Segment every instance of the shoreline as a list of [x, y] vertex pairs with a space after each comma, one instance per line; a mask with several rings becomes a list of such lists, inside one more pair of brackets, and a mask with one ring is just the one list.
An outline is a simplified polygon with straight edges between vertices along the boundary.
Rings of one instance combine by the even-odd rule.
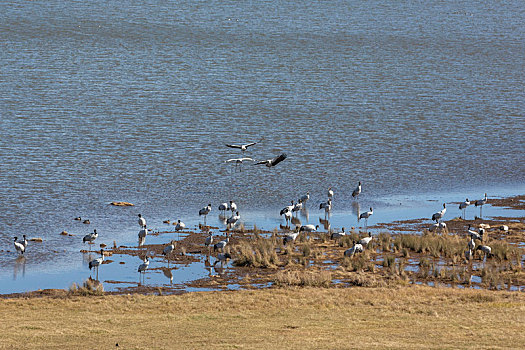
[[[234, 261], [217, 270], [212, 266], [216, 259], [212, 256], [207, 258], [208, 251], [202, 246], [208, 230], [218, 231], [217, 241], [226, 237], [226, 232], [215, 227], [203, 227], [198, 231], [181, 231], [181, 240], [175, 243], [176, 250], [170, 261], [172, 267], [166, 267], [167, 260], [163, 259], [162, 253], [165, 243], [145, 244], [141, 246], [118, 246], [106, 248], [106, 259], [101, 269], [109, 266], [126, 265], [133, 258], [137, 261], [147, 253], [157, 262], [146, 272], [168, 278], [192, 265], [205, 270], [207, 274], [183, 283], [169, 284], [163, 282], [143, 285], [129, 280], [109, 279], [103, 280], [102, 284], [114, 286], [106, 294], [126, 294], [130, 293], [147, 294], [180, 294], [195, 291], [256, 289], [267, 288], [280, 283], [300, 284], [305, 282], [289, 281], [293, 278], [320, 278], [327, 271], [331, 279], [329, 284], [334, 287], [359, 285], [372, 286], [390, 286], [410, 284], [425, 284], [464, 288], [475, 288], [506, 289], [521, 291], [525, 290], [525, 216], [519, 217], [495, 217], [491, 219], [464, 220], [459, 218], [444, 221], [447, 225], [448, 231], [442, 234], [430, 233], [421, 234], [430, 224], [423, 219], [403, 220], [386, 224], [371, 225], [369, 229], [380, 232], [372, 242], [374, 249], [365, 249], [364, 258], [360, 256], [350, 260], [343, 258], [343, 252], [351, 246], [351, 238], [339, 244], [332, 241], [326, 232], [309, 235], [301, 235], [293, 249], [282, 245], [283, 230], [265, 231], [257, 229], [241, 229], [231, 233], [229, 247]], [[479, 255], [468, 265], [463, 262], [461, 244], [467, 245], [466, 228], [469, 223], [476, 228], [481, 222], [491, 226], [487, 231], [490, 239], [501, 251], [496, 263], [489, 259], [486, 264]], [[407, 232], [411, 232], [425, 244], [440, 244], [450, 246], [439, 252], [406, 246], [402, 242]], [[491, 205], [523, 211], [525, 194], [490, 201]], [[39, 296], [39, 291], [0, 294], [2, 298]], [[257, 254], [271, 256], [272, 263], [260, 258], [243, 256], [242, 249], [250, 249]], [[356, 240], [366, 236], [362, 230], [351, 228], [348, 233]], [[176, 232], [167, 230], [149, 234], [157, 240]], [[505, 224], [510, 228], [508, 233], [499, 232], [499, 226]], [[489, 275], [493, 280], [486, 283], [481, 278], [488, 279], [488, 269], [495, 270]], [[253, 259], [243, 266], [237, 262], [241, 259]], [[260, 245], [271, 244], [271, 249], [264, 250]], [[98, 250], [94, 249], [85, 252], [97, 254]], [[497, 270], [503, 265], [507, 267], [502, 271]]]

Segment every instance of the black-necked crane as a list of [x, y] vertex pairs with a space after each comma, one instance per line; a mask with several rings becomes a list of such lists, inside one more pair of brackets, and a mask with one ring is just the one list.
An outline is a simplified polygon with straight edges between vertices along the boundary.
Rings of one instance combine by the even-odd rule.
[[437, 223], [432, 224], [429, 228], [428, 227], [429, 232], [433, 232], [439, 230], [439, 224]]
[[183, 222], [179, 219], [178, 218], [177, 224], [175, 226], [175, 230], [178, 231], [184, 230], [186, 227], [185, 223]]
[[270, 168], [275, 166], [287, 158], [287, 155], [284, 153], [272, 159], [261, 161], [256, 162], [254, 165], [263, 165], [263, 164]]
[[336, 241], [336, 242], [341, 238], [347, 235], [343, 226], [340, 232], [333, 232], [330, 237], [331, 239]]
[[23, 235], [23, 239], [22, 243], [24, 246], [24, 248], [27, 248], [28, 242], [28, 241], [25, 234]]
[[294, 206], [294, 202], [292, 199], [291, 204], [292, 205], [287, 206], [282, 209], [281, 208], [280, 215], [282, 215], [286, 212], [289, 211], [291, 212], [295, 205]]
[[299, 231], [298, 231], [287, 234], [283, 239], [283, 245], [285, 245], [285, 247], [288, 243], [292, 243], [296, 240], [300, 233]]
[[229, 206], [228, 203], [224, 202], [219, 205], [218, 210], [222, 212], [225, 216], [226, 211], [229, 210]]
[[304, 225], [300, 226], [299, 231], [300, 232], [309, 232], [307, 233], [315, 232], [319, 229], [319, 225], [307, 224], [308, 225]]
[[499, 228], [500, 231], [504, 233], [508, 233], [509, 229], [510, 228], [506, 225], [501, 225]]
[[140, 276], [142, 276], [142, 280], [144, 283], [145, 275], [145, 271], [148, 269], [150, 261], [149, 260], [148, 256], [147, 255], [144, 259], [142, 264], [140, 265], [139, 266], [137, 271], [139, 272]]
[[307, 191], [307, 193], [299, 198], [299, 203], [301, 203], [305, 206], [307, 201], [309, 200], [310, 196], [309, 191]]
[[368, 223], [367, 222], [369, 217], [373, 215], [373, 209], [374, 208], [370, 207], [370, 210], [366, 212], [359, 214], [361, 215], [357, 218], [360, 219], [358, 220], [365, 219], [365, 231], [367, 231], [368, 225]]
[[318, 230], [319, 226], [319, 225], [307, 224], [309, 225], [303, 225], [299, 228], [299, 232], [314, 232]]
[[359, 180], [358, 185], [354, 190], [353, 189], [352, 196], [353, 198], [357, 199], [359, 195], [360, 194], [362, 189], [361, 183]]
[[361, 244], [357, 243], [354, 240], [353, 245], [353, 246], [345, 251], [344, 254], [345, 257], [352, 257], [357, 253], [363, 252], [363, 247]]
[[227, 229], [231, 229], [238, 223], [240, 219], [240, 215], [238, 211], [237, 211], [235, 215], [233, 215], [227, 219]]
[[473, 237], [472, 236], [467, 245], [470, 250], [474, 250], [476, 246], [476, 245], [475, 241]]
[[320, 203], [319, 208], [319, 210], [323, 210], [324, 208], [325, 214], [325, 219], [332, 209], [332, 199], [330, 198], [325, 202]]
[[459, 205], [459, 209], [462, 210], [463, 214], [463, 219], [465, 219], [466, 215], [466, 209], [470, 204], [470, 202], [468, 198], [467, 197], [465, 201], [460, 203]]
[[208, 206], [204, 207], [203, 208], [199, 210], [199, 216], [204, 216], [204, 225], [206, 225], [206, 219], [207, 215], [211, 212], [211, 204], [208, 204]]
[[227, 147], [232, 148], [240, 149], [243, 153], [250, 147], [258, 143], [256, 142], [251, 142], [253, 143], [243, 144], [238, 145], [236, 144], [226, 144]]
[[478, 232], [482, 238], [483, 236], [484, 238], [485, 231], [486, 233], [485, 228], [481, 227], [478, 228]]
[[471, 225], [469, 223], [468, 228], [468, 233], [472, 239], [476, 240], [476, 239], [481, 241], [482, 243], [483, 239], [483, 235], [479, 233], [474, 230], [471, 229]]
[[167, 258], [168, 264], [168, 266], [169, 268], [170, 258], [171, 255], [175, 249], [175, 245], [173, 241], [169, 243], [171, 244], [166, 245], [166, 246], [163, 250], [162, 254]]
[[333, 193], [332, 187], [329, 187], [327, 191], [327, 195], [330, 200], [333, 198], [334, 194], [334, 191]]
[[286, 208], [285, 208], [280, 212], [281, 214], [279, 215], [284, 215], [286, 221], [287, 227], [289, 224], [290, 219], [291, 221], [292, 216], [292, 212]]
[[228, 253], [220, 253], [217, 255], [217, 259], [213, 265], [215, 268], [215, 266], [219, 261], [221, 264], [221, 268], [223, 264], [233, 257]]
[[242, 166], [243, 162], [248, 161], [254, 161], [254, 159], [247, 157], [244, 157], [240, 158], [235, 158], [229, 159], [224, 162], [229, 163], [234, 163], [235, 165], [235, 172], [238, 168], [240, 173], [241, 171], [242, 173]]
[[482, 251], [485, 255], [485, 257], [491, 257], [492, 255], [491, 251], [491, 247], [486, 245], [480, 245], [475, 249]]
[[472, 260], [473, 256], [473, 249], [472, 251], [469, 247], [464, 253], [465, 254], [465, 258], [467, 262], [467, 263]]
[[229, 242], [229, 236], [227, 232], [225, 239], [218, 242], [219, 243], [214, 244], [214, 251], [220, 250], [224, 250], [224, 249]]
[[229, 205], [229, 209], [232, 213], [232, 214], [237, 211], [237, 204], [231, 200], [230, 199]]
[[104, 259], [104, 251], [102, 248], [100, 251], [101, 257], [95, 259], [89, 262], [89, 266], [90, 272], [92, 268], [95, 268], [96, 270], [96, 280], [100, 279], [98, 277], [99, 266], [103, 263]]
[[98, 237], [98, 234], [95, 228], [94, 231], [95, 232], [85, 235], [83, 238], [83, 243], [88, 242], [88, 244], [93, 244], [94, 240]]
[[148, 230], [146, 225], [144, 225], [141, 230], [139, 230], [138, 234], [138, 238], [141, 239], [145, 238], [147, 236]]
[[303, 207], [303, 206], [302, 202], [297, 202], [299, 203], [296, 203], [292, 209], [292, 213], [296, 212], [296, 216], [297, 216], [297, 212], [299, 212]]
[[208, 238], [207, 236], [204, 243], [208, 250], [208, 255], [214, 240], [213, 238], [213, 234], [210, 230], [208, 233]]
[[14, 237], [14, 246], [16, 250], [19, 254], [24, 254], [25, 250], [25, 245], [24, 247], [23, 243], [18, 242], [18, 238], [16, 237]]
[[435, 223], [430, 226], [428, 230], [431, 232], [437, 231], [441, 231], [441, 232], [445, 231], [447, 227], [446, 223], [442, 222], [438, 222], [440, 223]]
[[180, 240], [180, 231], [184, 230], [186, 227], [185, 223], [178, 219], [176, 225], [175, 224], [175, 229], [177, 232], [177, 240]]
[[443, 203], [443, 209], [433, 214], [431, 219], [437, 223], [443, 218], [446, 212], [446, 203]]
[[476, 200], [475, 205], [477, 208], [479, 205], [480, 209], [480, 217], [482, 217], [482, 206], [486, 204], [488, 200], [487, 195], [487, 193], [485, 193], [484, 196], [484, 198], [479, 200]]
[[141, 228], [144, 228], [142, 227], [146, 226], [146, 219], [140, 214], [138, 214], [139, 220], [138, 218], [138, 223]]
[[360, 239], [358, 243], [362, 245], [363, 246], [367, 246], [373, 238], [371, 232], [369, 232], [367, 237]]

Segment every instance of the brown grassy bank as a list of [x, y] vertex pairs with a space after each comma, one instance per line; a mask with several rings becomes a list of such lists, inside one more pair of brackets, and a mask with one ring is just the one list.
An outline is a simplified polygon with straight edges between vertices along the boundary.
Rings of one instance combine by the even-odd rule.
[[313, 349], [382, 348], [525, 348], [525, 294], [513, 292], [409, 286], [396, 288], [330, 288], [266, 289], [249, 291], [190, 293], [182, 295], [160, 296], [133, 295], [80, 297], [74, 296], [35, 298], [0, 299], [0, 348], [92, 348], [111, 349], [118, 343], [120, 349], [211, 349], [252, 348], [273, 349], [290, 348]]

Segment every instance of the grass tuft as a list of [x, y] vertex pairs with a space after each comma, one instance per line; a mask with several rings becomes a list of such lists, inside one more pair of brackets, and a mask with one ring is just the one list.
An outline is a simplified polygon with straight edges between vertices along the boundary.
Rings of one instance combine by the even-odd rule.
[[312, 287], [322, 287], [327, 288], [331, 286], [332, 282], [332, 274], [328, 271], [323, 270], [319, 271], [280, 271], [276, 273], [273, 281], [275, 285], [280, 287], [289, 286]]
[[85, 280], [82, 286], [80, 286], [75, 283], [72, 284], [69, 289], [69, 294], [72, 295], [91, 296], [89, 295], [99, 296], [104, 294], [103, 284], [98, 281], [89, 278]]
[[241, 241], [236, 247], [234, 265], [247, 267], [268, 268], [274, 268], [281, 264], [278, 256], [276, 252], [276, 241], [264, 239], [260, 239], [250, 243], [246, 241]]

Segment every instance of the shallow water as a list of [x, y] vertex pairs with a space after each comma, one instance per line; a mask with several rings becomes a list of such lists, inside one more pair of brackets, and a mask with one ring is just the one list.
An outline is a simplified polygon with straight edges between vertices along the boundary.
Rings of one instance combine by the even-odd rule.
[[[69, 237], [59, 236], [62, 240], [70, 242], [71, 246], [62, 251], [54, 250], [55, 245], [44, 241], [43, 243], [30, 242], [25, 256], [18, 258], [12, 247], [8, 248], [11, 252], [1, 251], [3, 258], [0, 262], [0, 294], [28, 291], [49, 288], [69, 288], [72, 283], [80, 284], [91, 275], [95, 279], [96, 273], [88, 269], [88, 262], [100, 255], [96, 253], [80, 253], [81, 249], [98, 249], [98, 244], [103, 243], [112, 246], [112, 239], [99, 236], [92, 247], [82, 243], [82, 236]], [[143, 285], [148, 286], [168, 287], [173, 290], [189, 291], [196, 290], [209, 290], [186, 285], [193, 281], [224, 273], [231, 267], [231, 263], [224, 266], [224, 272], [205, 265], [205, 256], [197, 254], [198, 261], [186, 264], [171, 262], [173, 280], [171, 282], [162, 269], [167, 268], [167, 260], [157, 257], [150, 260], [149, 268], [146, 273]], [[118, 291], [137, 286], [140, 278], [136, 268], [143, 262], [139, 257], [122, 254], [115, 254], [105, 259], [114, 261], [100, 266], [99, 277], [106, 291]], [[395, 211], [379, 204], [370, 220], [370, 225], [401, 220], [427, 217], [428, 226], [432, 223], [429, 215], [439, 209], [441, 200], [446, 200], [444, 195], [438, 200], [412, 201], [410, 205], [395, 206]], [[243, 222], [250, 229], [255, 223], [258, 228], [270, 230], [277, 229], [281, 231], [280, 225], [284, 225], [285, 221], [275, 212], [251, 212]], [[173, 229], [172, 225], [167, 225], [158, 221], [159, 235], [147, 235], [145, 244], [165, 244], [173, 240], [182, 239], [189, 233], [164, 232]], [[332, 231], [346, 226], [347, 230], [353, 225], [358, 223], [353, 211], [337, 211], [329, 217]], [[138, 225], [134, 224], [137, 229], [127, 228], [117, 241], [119, 246], [124, 246], [146, 252], [147, 248], [138, 246]], [[496, 216], [515, 216], [523, 217], [523, 211], [506, 209], [485, 205], [483, 214], [486, 219]], [[207, 223], [220, 228], [211, 231], [220, 236], [226, 226], [215, 216], [209, 216]], [[311, 223], [316, 224], [325, 216], [316, 210], [307, 220], [303, 215], [298, 215], [303, 224]], [[455, 206], [450, 208], [445, 216], [446, 220], [460, 216], [460, 211]], [[199, 231], [197, 217], [189, 226], [190, 230]], [[479, 214], [478, 209], [469, 207], [466, 216]], [[369, 231], [375, 234], [388, 230], [371, 228]], [[217, 288], [238, 288], [234, 285], [218, 285]], [[362, 231], [364, 227], [362, 220], [355, 229]], [[327, 268], [335, 268], [331, 261], [327, 261]], [[216, 259], [212, 256], [209, 262], [214, 263]], [[320, 231], [326, 231], [321, 224]], [[376, 261], [383, 261], [380, 256]], [[413, 268], [407, 264], [406, 269]]]
[[[12, 236], [43, 237], [43, 244], [31, 244], [25, 265], [33, 289], [52, 284], [63, 286], [69, 274], [84, 275], [79, 255], [81, 237], [96, 228], [100, 235], [96, 243], [128, 244], [137, 240], [136, 214], [143, 213], [153, 229], [163, 229], [163, 220], [180, 218], [192, 227], [198, 224], [197, 210], [211, 202], [214, 208], [208, 222], [219, 226], [216, 208], [220, 202], [235, 199], [247, 224], [272, 229], [283, 222], [276, 213], [282, 207], [309, 190], [312, 195], [307, 222], [319, 223], [318, 203], [325, 199], [328, 186], [335, 188], [332, 227], [357, 226], [350, 194], [360, 179], [363, 183], [360, 211], [372, 206], [377, 210], [369, 223], [424, 217], [440, 209], [439, 202], [481, 198], [485, 191], [491, 197], [523, 193], [525, 186], [525, 94], [525, 12], [520, 0], [501, 3], [363, 1], [287, 2], [272, 0], [250, 3], [228, 1], [166, 2], [149, 1], [139, 6], [131, 2], [101, 1], [63, 3], [57, 0], [0, 3], [0, 160], [2, 164], [0, 179], [0, 283], [9, 282], [15, 259], [12, 249]], [[261, 160], [286, 152], [289, 158], [273, 169], [245, 164], [239, 173], [223, 161], [242, 154], [223, 145], [261, 140], [245, 154]], [[109, 201], [124, 200], [136, 204], [130, 208], [111, 207]], [[85, 226], [72, 220], [79, 215], [93, 223]], [[65, 229], [75, 237], [58, 236]]]

